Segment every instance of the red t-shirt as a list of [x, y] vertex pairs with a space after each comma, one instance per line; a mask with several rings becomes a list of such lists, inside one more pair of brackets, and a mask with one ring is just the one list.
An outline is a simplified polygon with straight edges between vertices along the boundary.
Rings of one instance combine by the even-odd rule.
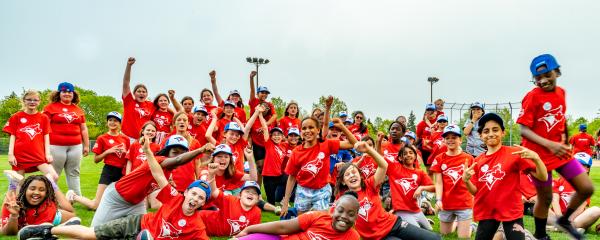
[[594, 139], [591, 135], [584, 132], [580, 132], [580, 133], [573, 135], [570, 140], [569, 143], [573, 145], [574, 149], [573, 153], [584, 152], [585, 152], [589, 154], [589, 155], [593, 155], [592, 147], [596, 144]]
[[144, 215], [141, 220], [141, 229], [146, 229], [157, 239], [209, 239], [206, 232], [206, 226], [200, 217], [199, 211], [194, 212], [190, 217], [183, 214], [182, 205], [185, 197], [169, 185], [162, 188], [156, 198], [163, 204], [156, 213], [149, 213]]
[[50, 133], [50, 125], [49, 118], [42, 113], [28, 114], [22, 111], [19, 111], [11, 116], [2, 130], [11, 135], [15, 135], [14, 154], [17, 161], [17, 166], [12, 166], [13, 170], [23, 170], [34, 167], [47, 162], [46, 157], [44, 136]]
[[[564, 215], [566, 211], [569, 203], [576, 192], [569, 182], [564, 179], [565, 178], [560, 177], [560, 178], [553, 180], [553, 193], [557, 193], [559, 196], [559, 200], [560, 210]], [[589, 205], [591, 201], [590, 202], [590, 198], [586, 199], [586, 204]]]
[[213, 138], [215, 138], [216, 142], [219, 143], [223, 142], [224, 136], [224, 131], [225, 127], [228, 123], [232, 122], [232, 120], [225, 118], [220, 118], [217, 122], [216, 127], [215, 125], [215, 130], [212, 135], [213, 135]]
[[[264, 146], [264, 137], [261, 131], [262, 127], [260, 121], [259, 122], [258, 119], [253, 123], [251, 134], [252, 142], [260, 146]], [[275, 108], [273, 104], [271, 102], [267, 102], [265, 101], [268, 106], [267, 114], [263, 117], [267, 122], [272, 116], [276, 114]], [[256, 106], [257, 106], [262, 103], [258, 98], [252, 98], [254, 99], [250, 99], [249, 103], [250, 109], [250, 116], [252, 116], [255, 110]], [[270, 127], [276, 124], [276, 120], [271, 126], [268, 127]]]
[[429, 127], [425, 121], [421, 121], [417, 124], [416, 129], [416, 134], [418, 139], [428, 139], [431, 134], [432, 129]]
[[115, 146], [120, 146], [124, 148], [124, 151], [112, 153], [105, 156], [103, 160], [106, 165], [122, 168], [126, 166], [126, 158], [127, 152], [130, 146], [130, 141], [128, 137], [123, 134], [120, 134], [116, 136], [113, 136], [107, 133], [99, 135], [94, 146], [92, 150], [96, 155], [100, 155], [107, 150]]
[[345, 232], [339, 232], [332, 227], [332, 217], [327, 212], [319, 211], [312, 211], [301, 215], [297, 218], [302, 231], [298, 233], [286, 236], [282, 236], [282, 240], [330, 240], [359, 240], [360, 236], [355, 229], [351, 228]]
[[523, 205], [521, 199], [521, 193], [519, 190], [521, 173], [526, 172], [535, 171], [535, 164], [530, 160], [521, 158], [520, 156], [512, 153], [521, 150], [515, 147], [502, 146], [498, 151], [490, 155], [482, 154], [475, 159], [477, 163], [474, 169], [475, 173], [471, 178], [471, 182], [476, 186], [478, 190], [475, 196], [473, 214], [475, 221], [490, 219], [501, 221], [511, 221], [523, 217]]
[[447, 152], [447, 146], [442, 141], [442, 145], [435, 145], [431, 153], [426, 161], [428, 164], [432, 164], [432, 163], [436, 157], [443, 153]]
[[265, 151], [266, 153], [264, 161], [262, 175], [265, 176], [281, 176], [283, 173], [282, 168], [282, 164], [286, 153], [286, 149], [280, 144], [275, 144], [272, 140], [268, 140], [270, 141], [265, 142]]
[[[154, 191], [159, 189], [159, 187], [151, 173], [148, 163], [144, 162], [138, 167], [127, 175], [123, 177], [115, 183], [115, 189], [121, 196], [124, 200], [134, 205], [144, 200], [144, 198]], [[160, 156], [155, 156], [156, 160], [160, 163], [166, 159], [166, 157]], [[169, 176], [172, 170], [163, 168], [163, 172], [165, 176]]]
[[[128, 159], [131, 163], [131, 172], [135, 169], [148, 159], [147, 158], [144, 152], [141, 144], [137, 141], [135, 141], [129, 148], [126, 155], [126, 159]], [[160, 145], [156, 143], [152, 142], [151, 144], [150, 142], [150, 148], [153, 153], [157, 153], [160, 149]]]
[[413, 169], [407, 168], [398, 162], [388, 164], [387, 174], [389, 179], [391, 195], [393, 200], [392, 205], [394, 211], [401, 211], [420, 212], [421, 210], [415, 198], [413, 197], [416, 189], [421, 186], [426, 186], [433, 185], [431, 178], [423, 171], [417, 168]]
[[300, 125], [301, 123], [300, 119], [296, 118], [292, 118], [288, 116], [283, 116], [279, 121], [279, 128], [281, 128], [283, 132], [284, 136], [287, 136], [290, 128], [296, 128], [300, 129]]
[[369, 135], [368, 128], [365, 128], [365, 131], [361, 133], [360, 130], [360, 125], [356, 124], [353, 124], [349, 126], [348, 129], [355, 137], [358, 140], [362, 139], [362, 137], [367, 136]]
[[384, 158], [390, 163], [397, 162], [397, 158], [400, 150], [401, 145], [400, 143], [396, 144], [394, 144], [390, 141], [389, 141], [382, 144], [383, 154]]
[[314, 189], [322, 189], [329, 181], [330, 154], [336, 154], [339, 150], [340, 140], [327, 139], [323, 142], [317, 142], [314, 147], [304, 148], [304, 146], [299, 146], [294, 149], [286, 167], [285, 171], [287, 174], [296, 178], [298, 184], [303, 187]]
[[203, 146], [208, 142], [205, 135], [210, 123], [206, 121], [202, 121], [199, 125], [194, 125], [192, 121], [188, 126], [188, 131], [192, 137], [198, 141], [201, 146]]
[[52, 132], [50, 135], [50, 145], [67, 146], [77, 145], [82, 143], [81, 124], [85, 122], [85, 114], [81, 108], [74, 104], [66, 105], [60, 102], [48, 104], [44, 109], [43, 113], [49, 117], [50, 121], [50, 125]]
[[[28, 225], [36, 225], [44, 223], [53, 223], [56, 213], [58, 209], [54, 203], [47, 198], [38, 208], [28, 208], [25, 212], [25, 216], [19, 216], [18, 221], [18, 230]], [[9, 221], [10, 213], [6, 207], [6, 205], [2, 205], [2, 213], [0, 227], [4, 227]]]
[[532, 197], [537, 195], [537, 191], [532, 178], [534, 178], [529, 174], [521, 173], [520, 180], [520, 184], [519, 188], [522, 195], [529, 199]]
[[173, 118], [174, 114], [168, 111], [163, 111], [156, 109], [152, 115], [152, 121], [156, 124], [157, 128], [157, 132], [168, 133], [172, 132], [171, 131], [171, 127], [173, 120]]
[[378, 186], [374, 186], [374, 177], [365, 180], [365, 188], [357, 192], [360, 206], [358, 212], [358, 217], [356, 220], [355, 227], [362, 238], [366, 240], [373, 239], [382, 239], [389, 234], [397, 219], [396, 215], [389, 213], [383, 208], [379, 194]]
[[464, 170], [464, 165], [465, 161], [470, 166], [474, 159], [472, 156], [464, 152], [462, 152], [455, 156], [450, 156], [445, 153], [440, 154], [434, 159], [430, 168], [430, 171], [442, 174], [443, 189], [442, 200], [443, 210], [456, 210], [473, 209], [473, 197], [469, 192], [465, 184], [462, 179], [462, 177]]
[[126, 135], [132, 138], [138, 138], [140, 133], [141, 127], [145, 122], [152, 120], [152, 114], [156, 109], [151, 101], [137, 102], [133, 97], [132, 93], [127, 94], [129, 95], [122, 96], [124, 109], [122, 123], [122, 132]]
[[285, 169], [290, 158], [292, 154], [294, 148], [298, 146], [292, 146], [288, 143], [290, 142], [283, 142], [279, 145], [284, 149], [284, 156], [281, 167], [281, 172], [284, 173], [285, 173]]
[[230, 147], [232, 151], [232, 155], [233, 161], [235, 164], [236, 171], [239, 171], [244, 172], [244, 162], [245, 158], [244, 151], [245, 148], [248, 144], [248, 142], [241, 137], [240, 137], [238, 141], [234, 144], [228, 144]]
[[204, 222], [212, 224], [207, 229], [208, 236], [235, 236], [244, 229], [249, 226], [261, 223], [261, 211], [257, 206], [253, 206], [250, 210], [247, 211], [242, 208], [239, 197], [228, 195], [224, 195], [221, 190], [218, 197], [211, 201], [219, 210], [210, 210], [200, 211], [200, 216]]
[[374, 175], [377, 168], [377, 165], [372, 157], [366, 154], [362, 156], [354, 158], [352, 162], [356, 163], [362, 159], [362, 161], [358, 166], [362, 174], [364, 179], [367, 179]]
[[[238, 107], [237, 104], [234, 110], [235, 114], [235, 115], [241, 122], [245, 124], [247, 122], [247, 118], [245, 110], [243, 107]], [[219, 107], [222, 108], [224, 107], [224, 101], [220, 101], [219, 103]]]
[[[528, 127], [538, 135], [551, 141], [557, 142], [561, 142], [562, 136], [565, 132], [566, 119], [565, 115], [566, 111], [565, 95], [565, 91], [561, 88], [557, 86], [553, 92], [546, 92], [538, 87], [528, 92], [522, 101], [522, 109], [516, 122]], [[568, 161], [561, 160], [546, 148], [531, 141], [523, 136], [522, 143], [523, 146], [537, 152], [545, 164], [548, 171], [553, 170], [567, 163]]]

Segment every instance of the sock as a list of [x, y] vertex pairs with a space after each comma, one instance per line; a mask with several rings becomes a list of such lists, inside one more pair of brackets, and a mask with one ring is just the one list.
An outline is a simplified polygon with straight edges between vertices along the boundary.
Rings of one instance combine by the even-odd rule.
[[562, 218], [563, 219], [564, 219], [568, 220], [570, 216], [574, 213], [576, 209], [573, 209], [568, 207], [565, 213]]
[[546, 236], [547, 236], [546, 230], [547, 218], [540, 218], [536, 217], [534, 218], [535, 226], [535, 232], [534, 237], [538, 238], [542, 238]]

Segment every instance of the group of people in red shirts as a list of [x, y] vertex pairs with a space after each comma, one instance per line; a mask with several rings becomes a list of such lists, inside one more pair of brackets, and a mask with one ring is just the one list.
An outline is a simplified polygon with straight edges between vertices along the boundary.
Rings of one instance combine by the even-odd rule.
[[[375, 139], [369, 135], [363, 112], [330, 114], [333, 97], [326, 98], [325, 109], [315, 109], [310, 116], [300, 119], [298, 103], [292, 101], [285, 107], [284, 116], [278, 116], [274, 106], [268, 99], [270, 92], [266, 86], [254, 86], [255, 71], [250, 74], [249, 115], [238, 90], [231, 90], [225, 99], [220, 95], [215, 70], [209, 73], [212, 89], [202, 89], [198, 105], [191, 96], [177, 101], [174, 90], [157, 95], [153, 101], [148, 101], [148, 89], [142, 83], [130, 88], [131, 72], [136, 58], [128, 58], [122, 86], [123, 113], [111, 112], [106, 115], [108, 132], [98, 137], [92, 149], [95, 163], [104, 162], [95, 197], [90, 200], [81, 194], [78, 171], [81, 158], [90, 151], [84, 112], [77, 105], [79, 97], [72, 83], [61, 83], [53, 94], [53, 100], [41, 113], [37, 111], [40, 94], [33, 90], [23, 95], [23, 110], [12, 115], [3, 130], [10, 135], [9, 159], [12, 169], [4, 171], [9, 179], [9, 188], [3, 204], [0, 232], [5, 235], [16, 235], [20, 239], [51, 239], [59, 236], [86, 239], [207, 239], [213, 236], [237, 237], [241, 239], [438, 239], [454, 232], [461, 238], [470, 238], [474, 229], [476, 239], [524, 239], [528, 234], [538, 239], [551, 239], [546, 231], [549, 222], [573, 238], [585, 239], [584, 231], [600, 217], [600, 209], [588, 206], [594, 187], [588, 175], [592, 163], [591, 148], [595, 143], [582, 124], [579, 133], [567, 141], [565, 91], [555, 84], [561, 69], [553, 55], [545, 54], [533, 59], [530, 68], [536, 86], [524, 97], [517, 123], [521, 125], [523, 140], [521, 146], [503, 146], [502, 141], [505, 134], [504, 119], [494, 113], [485, 113], [483, 104], [476, 103], [471, 106], [470, 119], [461, 127], [450, 123], [444, 112], [442, 99], [426, 105], [425, 114], [414, 132], [407, 130], [405, 117], [401, 116], [389, 125], [387, 133], [377, 133]], [[81, 226], [73, 208], [74, 202], [96, 210], [90, 227]], [[69, 189], [64, 195], [55, 183], [64, 168]], [[263, 210], [282, 216], [279, 222], [260, 223]], [[523, 214], [534, 215], [535, 230], [532, 235], [523, 225]], [[424, 214], [436, 213], [440, 224], [439, 233], [433, 232], [432, 223]], [[23, 177], [24, 173], [38, 171], [44, 174]], [[467, 139], [467, 151], [461, 149], [463, 138]], [[552, 180], [552, 169], [562, 176]]]

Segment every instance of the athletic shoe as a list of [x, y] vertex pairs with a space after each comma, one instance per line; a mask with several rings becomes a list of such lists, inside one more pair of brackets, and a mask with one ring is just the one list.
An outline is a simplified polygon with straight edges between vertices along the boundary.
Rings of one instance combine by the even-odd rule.
[[81, 225], [81, 219], [78, 217], [73, 217], [71, 218], [65, 222], [59, 225], [62, 226], [66, 226], [77, 225]]
[[29, 225], [22, 228], [17, 234], [17, 239], [19, 240], [34, 239], [53, 239], [51, 232], [52, 226], [53, 228], [52, 224], [46, 223], [45, 224], [35, 225]]
[[9, 190], [17, 191], [16, 190], [19, 184], [23, 179], [23, 176], [16, 172], [17, 171], [9, 170], [4, 170], [3, 172], [6, 177], [7, 177], [9, 184]]
[[430, 224], [432, 227], [435, 223], [434, 220], [427, 218], [427, 220]]
[[536, 240], [551, 240], [550, 236], [548, 235], [544, 236], [546, 237], [539, 238]]
[[68, 190], [65, 195], [66, 199], [72, 204], [73, 204], [75, 200], [74, 199], [76, 195], [77, 194], [73, 191], [75, 190]]
[[276, 206], [274, 212], [275, 215], [279, 216], [281, 212], [281, 206]]
[[580, 233], [573, 227], [571, 223], [565, 216], [561, 216], [561, 217], [557, 219], [554, 223], [555, 226], [560, 230], [568, 234], [573, 238], [578, 240], [585, 239], [586, 239], [585, 235], [584, 235]]
[[478, 225], [477, 223], [473, 222], [471, 222], [470, 227], [472, 233], [476, 233], [476, 232]]
[[153, 238], [149, 230], [145, 229], [144, 229], [140, 231], [136, 237], [136, 240], [153, 240]]

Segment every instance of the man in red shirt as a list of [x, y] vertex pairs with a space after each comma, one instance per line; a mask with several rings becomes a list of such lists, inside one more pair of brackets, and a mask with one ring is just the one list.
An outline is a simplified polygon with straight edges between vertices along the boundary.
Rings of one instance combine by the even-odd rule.
[[569, 142], [573, 147], [575, 153], [582, 152], [584, 152], [590, 155], [593, 155], [592, 148], [595, 144], [596, 144], [594, 139], [591, 135], [587, 133], [587, 125], [585, 124], [580, 124], [579, 127], [579, 133], [572, 136]]

